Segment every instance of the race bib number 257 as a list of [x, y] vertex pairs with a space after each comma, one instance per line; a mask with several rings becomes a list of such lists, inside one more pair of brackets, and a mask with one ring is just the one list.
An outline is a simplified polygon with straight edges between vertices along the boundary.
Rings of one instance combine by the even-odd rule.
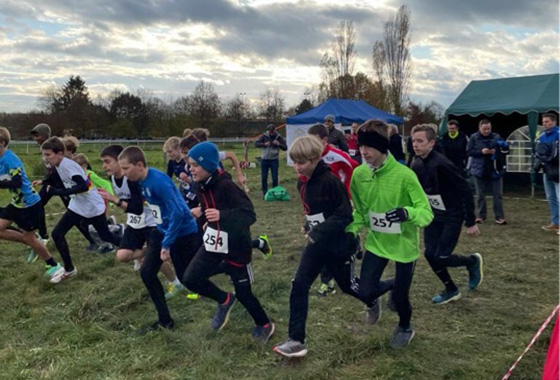
[[382, 233], [391, 234], [401, 234], [401, 224], [397, 222], [392, 222], [388, 221], [385, 217], [385, 213], [379, 213], [369, 212], [370, 220], [370, 228], [375, 231]]

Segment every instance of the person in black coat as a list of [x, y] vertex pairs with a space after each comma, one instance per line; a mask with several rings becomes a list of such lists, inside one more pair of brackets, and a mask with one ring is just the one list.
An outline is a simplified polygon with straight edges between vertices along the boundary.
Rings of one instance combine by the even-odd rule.
[[465, 175], [465, 171], [468, 158], [467, 153], [468, 138], [464, 133], [459, 130], [459, 126], [457, 120], [450, 120], [447, 125], [448, 132], [440, 139], [443, 150], [443, 152], [448, 159], [453, 162], [458, 169]]

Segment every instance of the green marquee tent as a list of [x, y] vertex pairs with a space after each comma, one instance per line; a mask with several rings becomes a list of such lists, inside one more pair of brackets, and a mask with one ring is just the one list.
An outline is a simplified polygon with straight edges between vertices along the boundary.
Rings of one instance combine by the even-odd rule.
[[[502, 120], [508, 117], [513, 117], [517, 119], [526, 117], [531, 145], [533, 148], [540, 114], [552, 111], [559, 112], [559, 73], [553, 74], [471, 81], [468, 85], [446, 111], [439, 129], [440, 136], [447, 132], [447, 120], [454, 118], [465, 118], [477, 119], [498, 117]], [[531, 183], [534, 190], [535, 179], [532, 173]]]
[[526, 114], [532, 141], [536, 134], [539, 114], [551, 111], [559, 111], [559, 74], [542, 75], [484, 80], [471, 82], [445, 112], [445, 116], [440, 129], [441, 134], [445, 133], [449, 115], [459, 116], [464, 115], [476, 116], [483, 115], [490, 117], [497, 113], [508, 115], [513, 113]]

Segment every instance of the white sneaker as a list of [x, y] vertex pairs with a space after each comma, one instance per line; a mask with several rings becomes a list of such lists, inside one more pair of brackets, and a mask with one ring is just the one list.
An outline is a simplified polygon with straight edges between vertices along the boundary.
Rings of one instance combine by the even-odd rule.
[[57, 272], [56, 271], [52, 277], [51, 276], [50, 282], [54, 284], [57, 284], [77, 275], [78, 271], [77, 272], [77, 268], [75, 268], [71, 271], [66, 271], [64, 267], [61, 267]]
[[142, 263], [137, 259], [134, 259], [133, 264], [134, 262], [134, 270], [136, 271], [140, 271], [142, 267]]

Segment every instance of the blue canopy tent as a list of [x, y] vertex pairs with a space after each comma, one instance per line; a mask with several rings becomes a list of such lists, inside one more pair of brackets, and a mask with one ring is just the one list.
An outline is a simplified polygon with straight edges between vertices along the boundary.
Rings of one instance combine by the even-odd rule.
[[[355, 122], [362, 123], [371, 119], [378, 119], [393, 124], [403, 124], [403, 118], [387, 113], [376, 108], [361, 100], [329, 99], [329, 100], [303, 113], [286, 119], [286, 134], [288, 147], [298, 137], [306, 134], [309, 127], [315, 124], [323, 122], [326, 115], [332, 114], [335, 118], [335, 126], [340, 129], [342, 125], [349, 125]], [[290, 164], [289, 157], [287, 162]]]
[[331, 114], [335, 116], [335, 124], [348, 125], [354, 122], [362, 123], [370, 119], [377, 119], [382, 120], [388, 123], [399, 124], [403, 124], [403, 118], [396, 116], [380, 110], [370, 105], [364, 101], [358, 100], [334, 99], [330, 99], [316, 107], [309, 110], [303, 113], [286, 119], [286, 125], [296, 125], [322, 123], [326, 115]]

